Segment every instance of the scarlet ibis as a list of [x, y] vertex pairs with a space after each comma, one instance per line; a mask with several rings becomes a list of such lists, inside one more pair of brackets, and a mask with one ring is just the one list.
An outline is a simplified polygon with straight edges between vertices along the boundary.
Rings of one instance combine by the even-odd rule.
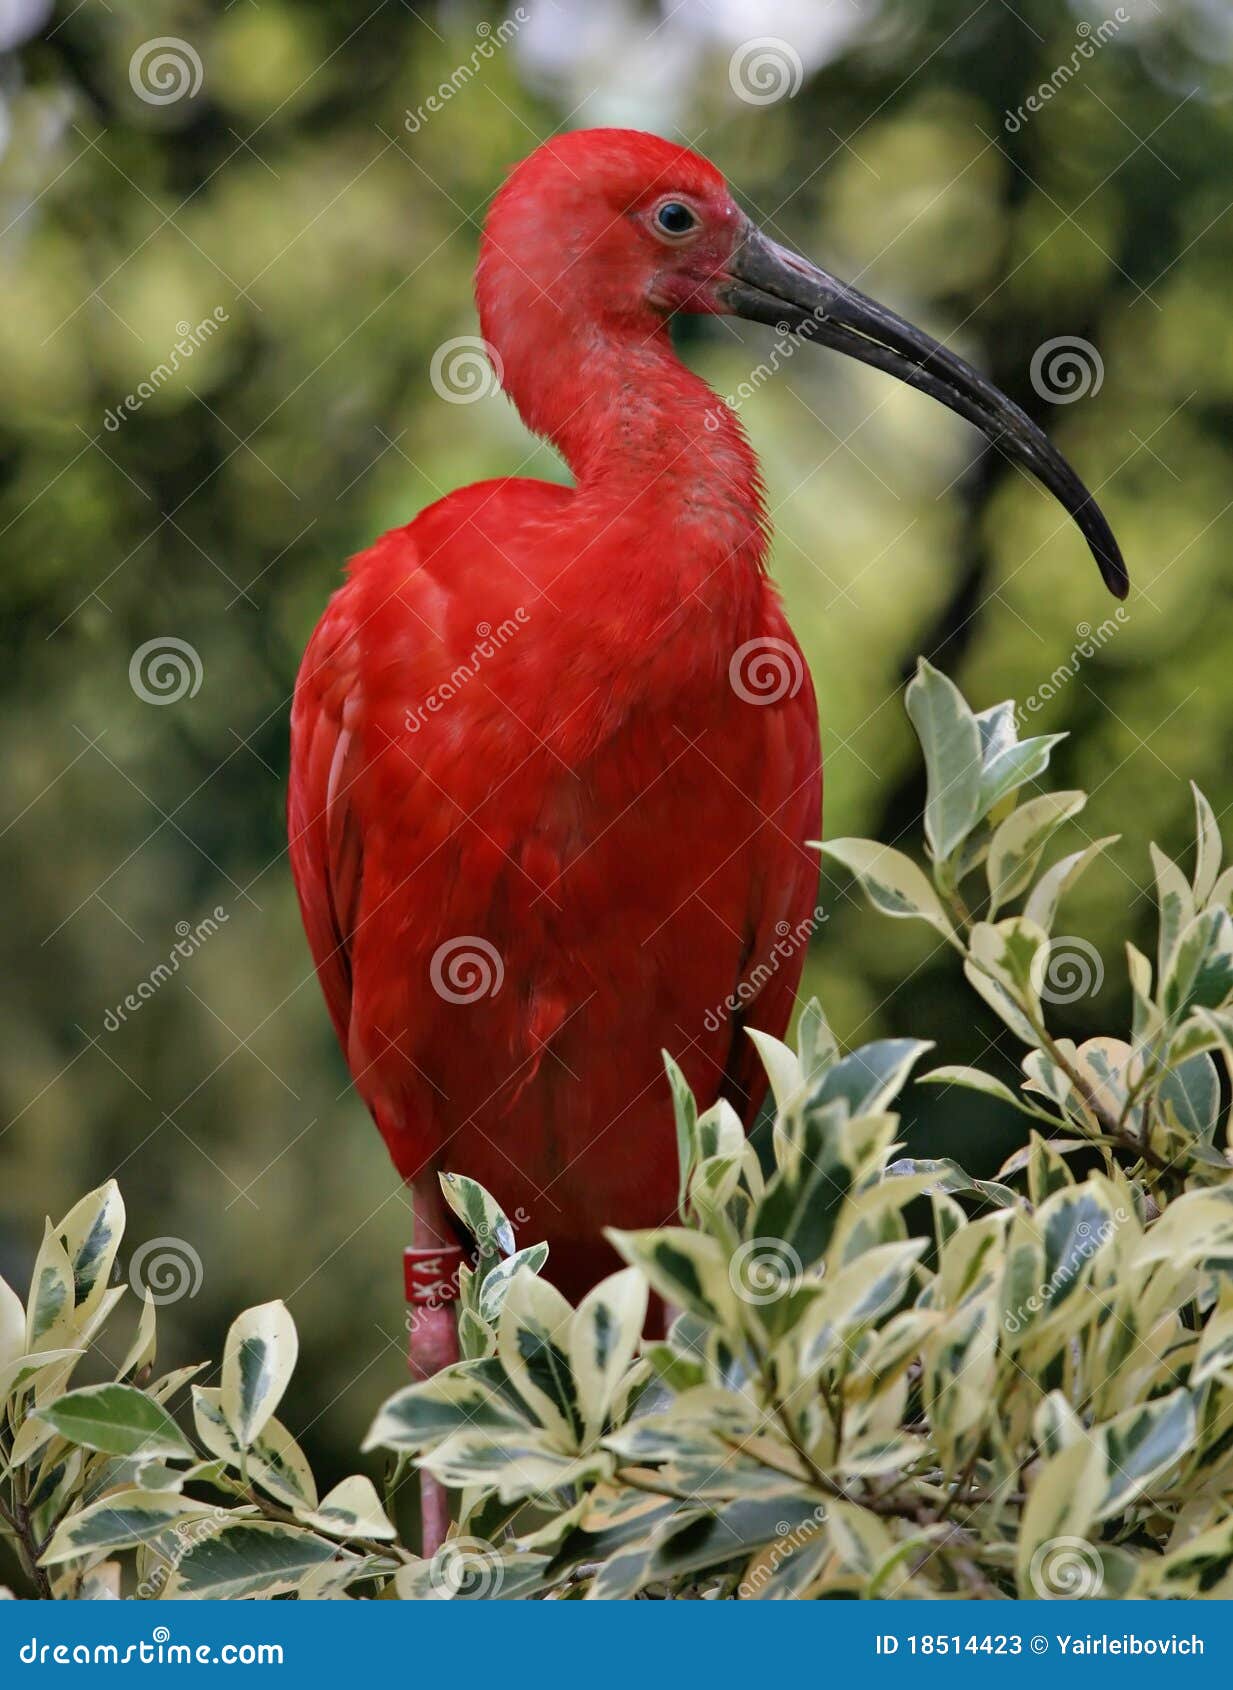
[[[456, 1245], [437, 1185], [444, 1166], [485, 1183], [550, 1251], [549, 1277], [575, 1297], [611, 1266], [601, 1228], [659, 1225], [675, 1208], [675, 1150], [661, 1050], [673, 1050], [702, 1106], [724, 1096], [751, 1122], [765, 1087], [748, 1028], [784, 1033], [815, 908], [822, 772], [811, 679], [767, 571], [768, 520], [758, 463], [736, 414], [675, 356], [667, 323], [674, 312], [738, 314], [840, 350], [940, 399], [1041, 480], [1076, 518], [1113, 593], [1125, 595], [1128, 579], [1112, 533], [1081, 481], [1026, 414], [947, 348], [758, 230], [738, 207], [717, 168], [695, 152], [648, 134], [607, 129], [558, 135], [517, 166], [492, 201], [475, 281], [481, 330], [495, 370], [526, 424], [564, 456], [575, 485], [507, 477], [456, 490], [355, 557], [310, 641], [295, 688], [289, 804], [290, 854], [309, 943], [345, 1060], [413, 1198], [410, 1295], [430, 1303], [413, 1325], [412, 1369], [423, 1377], [457, 1354], [447, 1269]], [[445, 1530], [445, 1514], [427, 1486], [429, 1543]]]

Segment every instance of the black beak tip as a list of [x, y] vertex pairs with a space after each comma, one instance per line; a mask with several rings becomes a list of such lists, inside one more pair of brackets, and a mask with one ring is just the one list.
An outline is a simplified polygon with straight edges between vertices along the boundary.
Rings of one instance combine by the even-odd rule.
[[1103, 515], [1092, 505], [1079, 513], [1079, 521], [1106, 586], [1115, 599], [1123, 600], [1128, 596], [1130, 585], [1129, 573], [1119, 546]]
[[1111, 593], [1119, 600], [1125, 600], [1128, 596], [1130, 585], [1129, 575], [1124, 562], [1119, 554], [1110, 560], [1100, 560], [1100, 564], [1102, 576]]

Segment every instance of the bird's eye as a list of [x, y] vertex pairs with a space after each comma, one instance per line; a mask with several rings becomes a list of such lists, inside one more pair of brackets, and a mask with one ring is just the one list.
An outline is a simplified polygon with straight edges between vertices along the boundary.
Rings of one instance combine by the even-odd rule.
[[688, 206], [679, 202], [669, 201], [660, 206], [655, 215], [655, 223], [659, 230], [673, 237], [679, 237], [691, 231], [696, 225], [698, 220]]

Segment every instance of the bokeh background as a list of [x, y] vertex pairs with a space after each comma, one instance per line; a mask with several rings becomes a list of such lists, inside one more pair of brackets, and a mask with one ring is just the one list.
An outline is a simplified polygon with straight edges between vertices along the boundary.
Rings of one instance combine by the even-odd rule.
[[[130, 1207], [129, 1251], [166, 1236], [192, 1247], [201, 1282], [163, 1316], [167, 1363], [219, 1354], [228, 1318], [249, 1303], [285, 1296], [300, 1326], [304, 1355], [285, 1415], [330, 1480], [346, 1471], [375, 1404], [404, 1378], [399, 1252], [409, 1232], [406, 1200], [339, 1060], [298, 923], [283, 832], [289, 696], [300, 651], [348, 555], [460, 482], [502, 473], [562, 474], [499, 395], [449, 403], [429, 378], [436, 348], [475, 329], [469, 280], [485, 206], [507, 167], [560, 127], [622, 122], [690, 141], [715, 158], [769, 229], [959, 347], [1043, 423], [1098, 491], [1129, 558], [1136, 587], [1118, 622], [1081, 541], [1048, 498], [923, 397], [827, 354], [791, 356], [742, 406], [763, 457], [777, 526], [774, 566], [818, 683], [827, 765], [827, 832], [911, 838], [923, 795], [900, 692], [917, 652], [927, 652], [981, 704], [1034, 695], [1033, 731], [1071, 730], [1058, 773], [1095, 794], [1081, 832], [1128, 836], [1066, 906], [1066, 925], [1096, 941], [1108, 966], [1103, 988], [1068, 1011], [1074, 1032], [1107, 1030], [1123, 1009], [1120, 936], [1148, 930], [1147, 839], [1181, 851], [1189, 834], [1188, 777], [1229, 807], [1233, 462], [1233, 10], [1221, 0], [1127, 0], [1118, 8], [1033, 0], [525, 0], [519, 10], [367, 0], [83, 0], [54, 14], [39, 0], [0, 0], [0, 527], [3, 946], [5, 1057], [0, 1076], [0, 1271], [23, 1287], [43, 1222], [114, 1172]], [[937, 1039], [942, 1060], [1015, 1061], [923, 929], [878, 920], [831, 881], [808, 975], [846, 1041], [904, 1030]], [[953, 1094], [915, 1099], [914, 1142], [991, 1170], [1008, 1129]], [[691, 321], [681, 350], [728, 393], [770, 354], [770, 331]], [[109, 1014], [179, 942], [191, 953], [135, 1014]], [[1050, 365], [1040, 348], [1062, 337], [1071, 361]]]

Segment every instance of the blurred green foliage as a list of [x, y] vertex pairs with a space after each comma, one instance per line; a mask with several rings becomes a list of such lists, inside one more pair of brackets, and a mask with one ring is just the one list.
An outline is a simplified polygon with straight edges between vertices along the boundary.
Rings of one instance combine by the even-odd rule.
[[[958, 346], [1044, 424], [1098, 493], [1124, 546], [1135, 584], [1126, 620], [1033, 715], [1031, 732], [1071, 729], [1055, 772], [1094, 794], [1082, 831], [1132, 835], [1075, 894], [1074, 926], [1095, 939], [1148, 920], [1143, 841], [1182, 848], [1193, 777], [1224, 813], [1233, 793], [1220, 724], [1233, 684], [1221, 627], [1229, 609], [1233, 344], [1225, 318], [1233, 240], [1233, 113], [1227, 4], [1125, 5], [1128, 22], [1013, 133], [1004, 120], [1073, 53], [1084, 14], [1057, 0], [889, 0], [724, 9], [526, 0], [527, 22], [412, 134], [404, 121], [503, 18], [495, 8], [112, 0], [42, 18], [37, 0], [5, 12], [18, 47], [0, 84], [0, 411], [6, 889], [0, 1270], [23, 1280], [46, 1214], [117, 1173], [129, 1198], [131, 1244], [158, 1234], [190, 1240], [204, 1265], [200, 1291], [177, 1310], [178, 1362], [215, 1352], [234, 1308], [285, 1296], [304, 1340], [290, 1417], [325, 1478], [340, 1476], [373, 1403], [404, 1378], [398, 1252], [408, 1234], [408, 1205], [336, 1051], [302, 938], [283, 845], [288, 701], [299, 653], [348, 555], [457, 484], [497, 473], [561, 474], [500, 397], [446, 407], [428, 382], [434, 348], [475, 328], [469, 283], [483, 208], [507, 167], [560, 125], [621, 120], [687, 139], [713, 157], [770, 230]], [[777, 529], [775, 569], [819, 687], [827, 765], [826, 832], [895, 840], [917, 817], [923, 797], [897, 692], [918, 651], [955, 676], [978, 706], [1036, 693], [1112, 610], [1078, 535], [1044, 494], [923, 397], [828, 355], [805, 351], [760, 385], [741, 413], [763, 455]], [[806, 972], [846, 1041], [866, 1041], [889, 1025], [938, 1042], [940, 1060], [1000, 1062], [997, 1023], [976, 1021], [927, 937], [873, 920], [828, 878], [828, 920]], [[742, 39], [770, 32], [794, 42], [804, 69], [797, 94], [761, 105], [737, 98], [728, 72]], [[769, 353], [769, 334], [692, 320], [680, 336], [685, 355], [728, 393]], [[1028, 376], [1038, 346], [1065, 334], [1099, 349], [1104, 380], [1073, 405], [1043, 401]], [[200, 687], [172, 703], [146, 703], [129, 682], [133, 652], [170, 635], [199, 655]], [[159, 103], [134, 90], [142, 48], [163, 35], [189, 45], [201, 68], [199, 91]], [[916, 1142], [987, 1172], [1003, 1145], [970, 1144], [953, 1095], [916, 1120]], [[114, 1032], [105, 1018], [217, 906], [227, 920]], [[137, 409], [117, 411], [188, 332], [213, 315], [216, 326]], [[1120, 1009], [1121, 961], [1112, 953], [1091, 1030]]]

